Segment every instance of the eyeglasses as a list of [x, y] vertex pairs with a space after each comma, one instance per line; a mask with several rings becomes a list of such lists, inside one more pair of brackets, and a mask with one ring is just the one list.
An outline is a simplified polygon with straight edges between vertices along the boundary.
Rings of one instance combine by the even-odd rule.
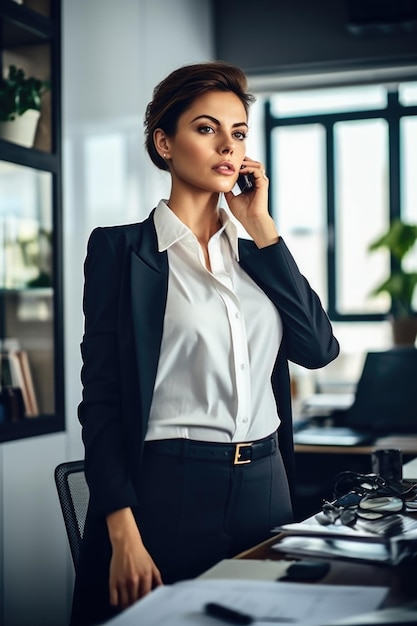
[[389, 496], [367, 495], [358, 498], [357, 494], [349, 494], [331, 502], [327, 501], [323, 503], [322, 510], [325, 518], [317, 516], [319, 522], [324, 525], [329, 524], [333, 524], [339, 521], [343, 525], [350, 526], [354, 526], [358, 519], [369, 520], [377, 520], [390, 515], [404, 511], [405, 507], [405, 502], [400, 498], [396, 496]]
[[[336, 476], [334, 492], [335, 499], [331, 502], [325, 501], [322, 507], [322, 512], [315, 517], [321, 525], [338, 524], [354, 527], [358, 520], [374, 521], [403, 512], [408, 498], [414, 498], [417, 492], [417, 484], [390, 483], [378, 474], [361, 474], [354, 472], [342, 472]], [[396, 524], [393, 518], [390, 527]]]
[[349, 471], [343, 471], [338, 474], [335, 479], [334, 492], [334, 497], [337, 498], [351, 492], [361, 495], [372, 494], [378, 493], [378, 495], [397, 496], [401, 498], [410, 496], [413, 497], [417, 494], [416, 484], [412, 483], [408, 483], [388, 481], [380, 475], [375, 473], [365, 474]]

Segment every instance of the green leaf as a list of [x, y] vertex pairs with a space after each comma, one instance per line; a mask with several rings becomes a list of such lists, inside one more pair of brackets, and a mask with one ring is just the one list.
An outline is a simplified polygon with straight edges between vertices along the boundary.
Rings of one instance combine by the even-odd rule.
[[381, 293], [386, 292], [391, 298], [393, 307], [404, 315], [405, 314], [413, 314], [412, 305], [413, 294], [417, 284], [417, 272], [406, 273], [397, 271], [392, 273], [390, 277], [374, 289], [371, 294], [373, 296], [379, 295]]
[[414, 245], [417, 239], [417, 225], [411, 224], [407, 224], [398, 219], [397, 219], [392, 222], [390, 229], [383, 235], [371, 244], [367, 250], [372, 251], [385, 247], [392, 253], [394, 257], [401, 261], [404, 257]]
[[51, 88], [49, 81], [44, 81], [34, 77], [26, 77], [24, 71], [14, 65], [10, 65], [7, 77], [0, 79], [0, 121], [5, 121], [12, 120], [17, 116], [21, 115], [28, 109], [40, 110], [42, 95]]

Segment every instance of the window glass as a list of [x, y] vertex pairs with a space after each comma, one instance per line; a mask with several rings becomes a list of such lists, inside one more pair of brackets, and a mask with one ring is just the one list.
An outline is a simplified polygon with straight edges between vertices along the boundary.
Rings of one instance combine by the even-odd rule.
[[[417, 225], [417, 187], [416, 183], [417, 161], [417, 116], [402, 118], [400, 123], [401, 153], [401, 187], [402, 209], [402, 218], [406, 221]], [[417, 265], [417, 244], [407, 255], [404, 260], [404, 267], [409, 271], [416, 271]], [[417, 288], [414, 293], [413, 306], [417, 308]]]
[[273, 95], [271, 99], [271, 114], [279, 117], [290, 117], [294, 116], [342, 112], [385, 108], [387, 102], [386, 89], [382, 84], [374, 86], [364, 86], [348, 87], [306, 91], [296, 91]]
[[402, 209], [402, 217], [407, 221], [417, 223], [417, 187], [416, 183], [417, 163], [417, 116], [407, 117], [402, 118], [400, 123], [401, 141], [401, 187]]
[[408, 83], [403, 83], [399, 85], [399, 100], [402, 105], [408, 106], [417, 105], [417, 82], [412, 82]]
[[389, 273], [389, 256], [385, 251], [369, 253], [367, 249], [370, 243], [386, 230], [389, 222], [388, 199], [388, 149], [387, 126], [383, 119], [342, 122], [335, 125], [335, 200], [336, 272], [336, 308], [340, 314], [371, 313], [383, 313], [388, 311], [390, 303], [389, 297], [384, 294], [377, 297], [369, 297], [370, 292]]
[[302, 272], [308, 276], [310, 282], [326, 302], [326, 272], [322, 270], [326, 267], [326, 235], [325, 166], [325, 135], [324, 128], [318, 124], [293, 127], [277, 127], [272, 132], [273, 179], [272, 192], [272, 211], [276, 219], [279, 231], [293, 253]]

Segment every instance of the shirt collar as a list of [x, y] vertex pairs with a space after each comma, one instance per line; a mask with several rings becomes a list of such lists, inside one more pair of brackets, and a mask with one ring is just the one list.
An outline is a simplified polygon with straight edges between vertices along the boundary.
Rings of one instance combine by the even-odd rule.
[[[165, 251], [177, 242], [192, 232], [176, 215], [169, 207], [166, 200], [160, 200], [155, 210], [154, 217], [154, 222], [157, 236], [159, 253]], [[238, 237], [237, 228], [224, 208], [220, 208], [219, 214], [222, 227], [217, 234], [218, 236], [224, 232], [227, 237], [236, 260], [239, 260], [238, 245]]]

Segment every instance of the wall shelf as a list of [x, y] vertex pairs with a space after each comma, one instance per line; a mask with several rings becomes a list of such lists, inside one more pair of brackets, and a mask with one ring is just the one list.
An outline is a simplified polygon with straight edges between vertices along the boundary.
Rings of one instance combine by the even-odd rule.
[[47, 17], [11, 0], [3, 0], [3, 5], [0, 9], [0, 16], [2, 20], [2, 46], [6, 48], [25, 45], [35, 45], [49, 40], [53, 38], [55, 33], [54, 23]]
[[[29, 148], [0, 138], [0, 337], [1, 357], [3, 362], [0, 394], [0, 442], [16, 440], [65, 430], [63, 352], [62, 252], [62, 192], [61, 169], [61, 97], [60, 0], [23, 0], [23, 4], [10, 0], [2, 0], [0, 11], [0, 66], [3, 76], [11, 64], [21, 67], [27, 75], [49, 80], [52, 88], [43, 98], [41, 112], [33, 146]], [[28, 288], [36, 284], [39, 288]]]
[[61, 166], [60, 160], [56, 154], [52, 154], [35, 148], [28, 148], [5, 141], [0, 138], [0, 160], [3, 160], [28, 167], [48, 171], [53, 173], [59, 171]]

